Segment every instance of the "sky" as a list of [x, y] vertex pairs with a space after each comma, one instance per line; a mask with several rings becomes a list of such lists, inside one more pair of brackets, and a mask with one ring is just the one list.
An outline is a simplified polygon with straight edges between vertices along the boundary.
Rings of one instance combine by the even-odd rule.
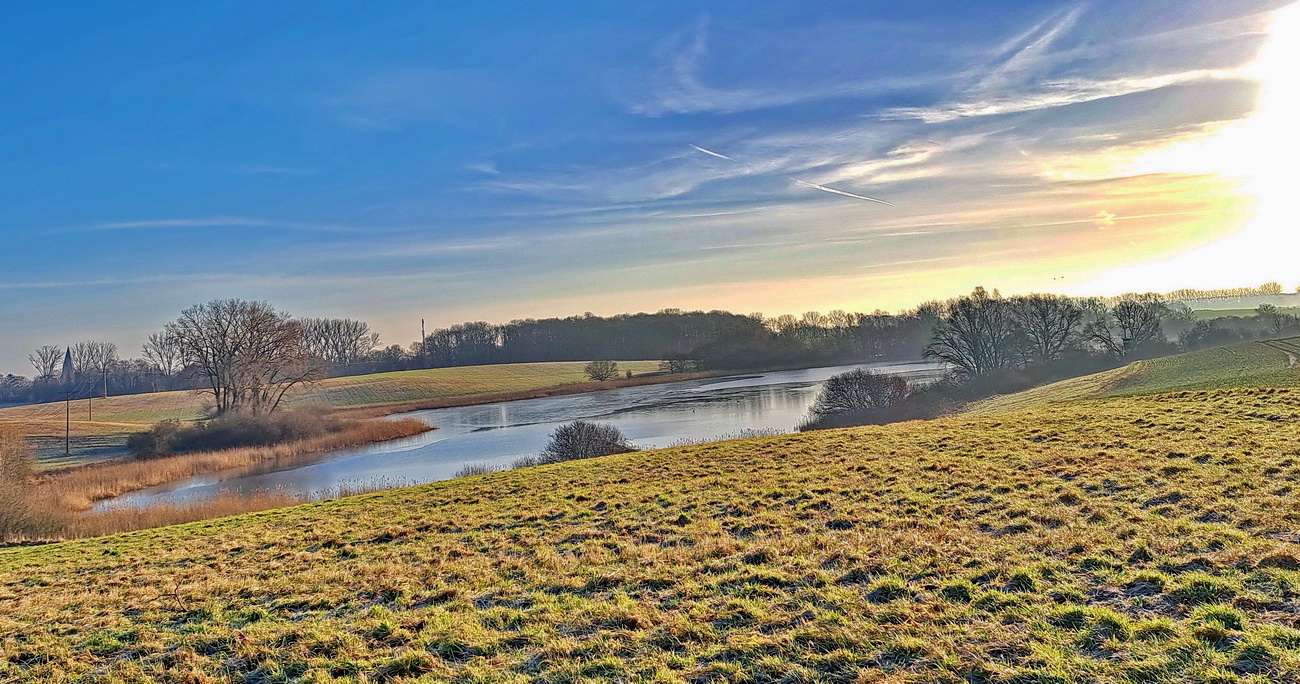
[[1294, 195], [1300, 12], [1285, 2], [1260, 0], [793, 2], [145, 2], [3, 4], [0, 16], [0, 372], [31, 374], [25, 357], [36, 346], [103, 338], [134, 356], [144, 338], [191, 304], [227, 297], [263, 299], [297, 316], [350, 316], [368, 321], [390, 344], [417, 340], [422, 317], [432, 327], [463, 321], [684, 308], [779, 314], [817, 309], [894, 310], [974, 288], [1090, 294], [1297, 282]]

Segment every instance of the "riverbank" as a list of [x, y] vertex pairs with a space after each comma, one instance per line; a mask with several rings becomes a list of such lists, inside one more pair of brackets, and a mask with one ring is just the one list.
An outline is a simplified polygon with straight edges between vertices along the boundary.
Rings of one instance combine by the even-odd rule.
[[[415, 436], [436, 429], [417, 419], [387, 420], [349, 420], [343, 429], [307, 439], [273, 445], [191, 453], [147, 460], [134, 460], [84, 466], [41, 476], [34, 482], [32, 500], [39, 505], [45, 518], [59, 521], [56, 538], [71, 538], [115, 533], [286, 506], [307, 501], [306, 497], [286, 492], [261, 492], [252, 496], [227, 496], [183, 506], [167, 506], [88, 513], [95, 503], [151, 487], [228, 469], [300, 459], [308, 456]], [[318, 493], [315, 499], [361, 493], [388, 486], [356, 486], [338, 487], [336, 491]]]
[[135, 460], [88, 466], [55, 473], [38, 480], [37, 486], [43, 493], [42, 499], [58, 501], [74, 512], [88, 510], [95, 502], [153, 486], [159, 485], [198, 475], [258, 464], [269, 463], [414, 436], [435, 429], [418, 419], [354, 421], [341, 430], [310, 438], [279, 444], [191, 453], [146, 460]]
[[[590, 381], [528, 390], [410, 400], [397, 403], [338, 409], [341, 415], [356, 418], [373, 418], [417, 411], [471, 406], [570, 395], [625, 388], [687, 381], [717, 377], [728, 377], [737, 373], [750, 373], [759, 371], [710, 371], [702, 372], [637, 376], [606, 381]], [[770, 369], [775, 370], [792, 370], [788, 369]]]
[[[595, 392], [419, 411], [394, 418], [417, 417], [440, 428], [436, 436], [415, 440], [396, 448], [383, 445], [353, 449], [275, 468], [246, 468], [157, 487], [95, 506], [97, 511], [119, 506], [143, 508], [215, 498], [225, 493], [253, 493], [274, 490], [303, 494], [341, 485], [397, 477], [409, 485], [459, 477], [466, 466], [495, 469], [509, 466], [521, 458], [538, 454], [558, 427], [579, 419], [616, 426], [633, 443], [646, 450], [686, 443], [715, 442], [737, 435], [791, 431], [801, 422], [824, 381], [832, 376], [860, 366], [833, 366], [662, 383]], [[943, 372], [932, 363], [878, 364], [868, 368], [904, 374], [923, 384]]]
[[[483, 403], [571, 385], [599, 386], [586, 380], [583, 370], [585, 362], [548, 362], [413, 370], [325, 379], [292, 395], [290, 404], [296, 406], [323, 404], [363, 418], [368, 408], [391, 407], [368, 413], [378, 415], [401, 412], [403, 406], [445, 402]], [[36, 452], [38, 470], [51, 470], [115, 460], [126, 454], [125, 441], [130, 434], [147, 430], [164, 419], [196, 420], [206, 416], [205, 404], [211, 399], [197, 391], [176, 391], [80, 400], [4, 408], [0, 410], [0, 425], [9, 425], [25, 435]], [[620, 369], [645, 377], [661, 378], [657, 382], [670, 381], [680, 376], [646, 376], [658, 369], [658, 361], [618, 361]], [[65, 450], [65, 429], [70, 431], [70, 448]]]
[[[756, 378], [766, 373], [806, 370], [854, 364], [801, 364], [768, 368], [723, 370], [668, 374], [653, 373], [629, 378], [619, 378], [607, 381], [587, 381], [521, 391], [430, 398], [356, 407], [344, 407], [337, 410], [343, 415], [357, 418], [380, 417], [417, 411], [464, 407], [513, 401], [563, 396], [618, 389], [716, 378], [732, 380]], [[867, 363], [902, 364], [917, 362], [909, 359], [877, 359]]]
[[[399, 425], [402, 417], [380, 420], [377, 415], [431, 408], [435, 411], [421, 415], [417, 430], [425, 430], [424, 421], [444, 429], [437, 440], [394, 451], [379, 444], [371, 450], [350, 440], [317, 445], [312, 449], [295, 448], [275, 454], [248, 450], [85, 467], [46, 478], [59, 486], [40, 498], [59, 501], [63, 510], [76, 512], [68, 536], [130, 530], [279, 507], [336, 496], [335, 489], [355, 489], [360, 482], [373, 489], [451, 478], [467, 463], [507, 461], [540, 448], [555, 424], [607, 414], [628, 431], [629, 437], [651, 447], [694, 441], [717, 441], [721, 436], [753, 430], [790, 429], [802, 415], [821, 381], [849, 366], [834, 366], [789, 371], [711, 372], [649, 376], [598, 383], [578, 383], [544, 390], [437, 399], [346, 411], [347, 419]], [[666, 437], [658, 424], [662, 417], [645, 412], [653, 406], [661, 406], [673, 427]], [[129, 495], [120, 504], [113, 499], [142, 491], [146, 504]], [[350, 446], [341, 461], [337, 461], [330, 452]], [[893, 367], [901, 372], [930, 372], [924, 369]], [[492, 400], [496, 408], [486, 411], [476, 408]], [[743, 404], [750, 407], [737, 417], [736, 406]], [[401, 480], [381, 486], [397, 472]], [[581, 396], [609, 390], [608, 395]], [[216, 480], [203, 475], [220, 472]]]

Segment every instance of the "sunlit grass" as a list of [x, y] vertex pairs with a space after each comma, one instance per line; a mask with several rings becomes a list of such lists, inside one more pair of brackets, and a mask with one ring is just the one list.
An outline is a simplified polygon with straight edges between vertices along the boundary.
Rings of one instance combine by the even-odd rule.
[[1300, 337], [1266, 343], [1249, 342], [1138, 362], [1111, 371], [1070, 379], [1009, 395], [997, 397], [974, 404], [967, 411], [975, 415], [993, 415], [1058, 402], [1110, 396], [1127, 396], [1165, 392], [1237, 387], [1284, 387], [1300, 385], [1300, 366], [1292, 366], [1291, 356], [1300, 357]]
[[0, 550], [0, 681], [387, 681], [425, 677], [430, 681], [720, 681], [1113, 682], [1292, 681], [1300, 676], [1300, 639], [1294, 607], [1300, 600], [1299, 510], [1294, 503], [1300, 468], [1300, 388], [1211, 390], [1055, 404], [1013, 414], [759, 438], [630, 454], [498, 473], [236, 517], [37, 548]]

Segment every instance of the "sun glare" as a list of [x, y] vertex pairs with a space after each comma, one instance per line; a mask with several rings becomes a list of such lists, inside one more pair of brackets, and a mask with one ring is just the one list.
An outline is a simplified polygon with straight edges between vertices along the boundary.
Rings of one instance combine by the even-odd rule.
[[1138, 174], [1174, 173], [1213, 174], [1233, 183], [1255, 201], [1251, 216], [1238, 231], [1220, 240], [1166, 260], [1107, 271], [1086, 288], [1097, 291], [1160, 289], [1194, 274], [1203, 287], [1255, 284], [1269, 279], [1296, 285], [1294, 273], [1300, 234], [1297, 225], [1297, 197], [1300, 193], [1300, 172], [1296, 171], [1300, 150], [1300, 89], [1296, 76], [1300, 58], [1300, 2], [1277, 11], [1272, 17], [1268, 41], [1255, 61], [1241, 70], [1242, 74], [1259, 82], [1261, 90], [1258, 106], [1251, 116], [1138, 156], [1123, 164], [1123, 171]]

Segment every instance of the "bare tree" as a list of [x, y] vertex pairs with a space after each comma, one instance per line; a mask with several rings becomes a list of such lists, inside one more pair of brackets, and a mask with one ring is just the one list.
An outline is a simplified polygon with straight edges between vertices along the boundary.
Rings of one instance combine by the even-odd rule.
[[1130, 295], [1113, 306], [1106, 316], [1090, 324], [1086, 331], [1089, 337], [1106, 351], [1117, 356], [1124, 356], [1142, 347], [1165, 339], [1161, 320], [1167, 311], [1167, 305], [1160, 295]]
[[1012, 317], [1024, 339], [1027, 354], [1031, 359], [1046, 362], [1059, 358], [1079, 329], [1084, 313], [1081, 307], [1066, 296], [1035, 294], [1014, 298], [1010, 301]]
[[177, 320], [167, 325], [165, 332], [177, 340], [186, 364], [193, 366], [195, 373], [206, 380], [218, 413], [241, 411], [255, 414], [272, 412], [280, 406], [290, 389], [319, 378], [322, 370], [312, 359], [304, 344], [302, 325], [265, 303], [227, 298], [187, 308]]
[[36, 371], [38, 380], [54, 380], [60, 368], [64, 352], [59, 346], [45, 345], [38, 348], [27, 358]]
[[174, 336], [165, 331], [150, 334], [141, 349], [142, 354], [147, 362], [156, 370], [166, 375], [176, 375], [183, 367], [183, 351], [178, 339]]
[[859, 369], [833, 376], [826, 382], [811, 409], [812, 416], [816, 419], [871, 409], [895, 406], [908, 398], [915, 389], [904, 377]]
[[603, 382], [615, 378], [619, 372], [617, 363], [612, 361], [591, 361], [584, 368], [584, 373], [590, 380]]
[[362, 359], [380, 344], [380, 336], [370, 330], [368, 324], [352, 319], [308, 318], [300, 320], [303, 330], [305, 343], [309, 351], [316, 356], [335, 365], [350, 364]]
[[946, 305], [944, 315], [935, 326], [933, 337], [925, 352], [925, 357], [938, 359], [954, 366], [958, 372], [970, 376], [982, 375], [1010, 366], [1014, 359], [1014, 339], [1016, 328], [1009, 305], [996, 290], [991, 294], [981, 287], [977, 287], [970, 295], [953, 300]]
[[76, 343], [69, 348], [71, 355], [75, 372], [80, 374], [103, 373], [118, 357], [118, 346], [114, 343], [90, 340]]
[[114, 343], [90, 340], [74, 344], [69, 349], [75, 373], [82, 376], [81, 380], [89, 383], [93, 386], [99, 381], [95, 378], [85, 376], [102, 376], [102, 394], [106, 397], [108, 393], [108, 381], [107, 377], [109, 370], [118, 359], [118, 346]]
[[548, 444], [539, 457], [539, 462], [543, 464], [590, 458], [633, 451], [637, 450], [615, 426], [591, 423], [579, 420], [558, 427], [552, 435]]

